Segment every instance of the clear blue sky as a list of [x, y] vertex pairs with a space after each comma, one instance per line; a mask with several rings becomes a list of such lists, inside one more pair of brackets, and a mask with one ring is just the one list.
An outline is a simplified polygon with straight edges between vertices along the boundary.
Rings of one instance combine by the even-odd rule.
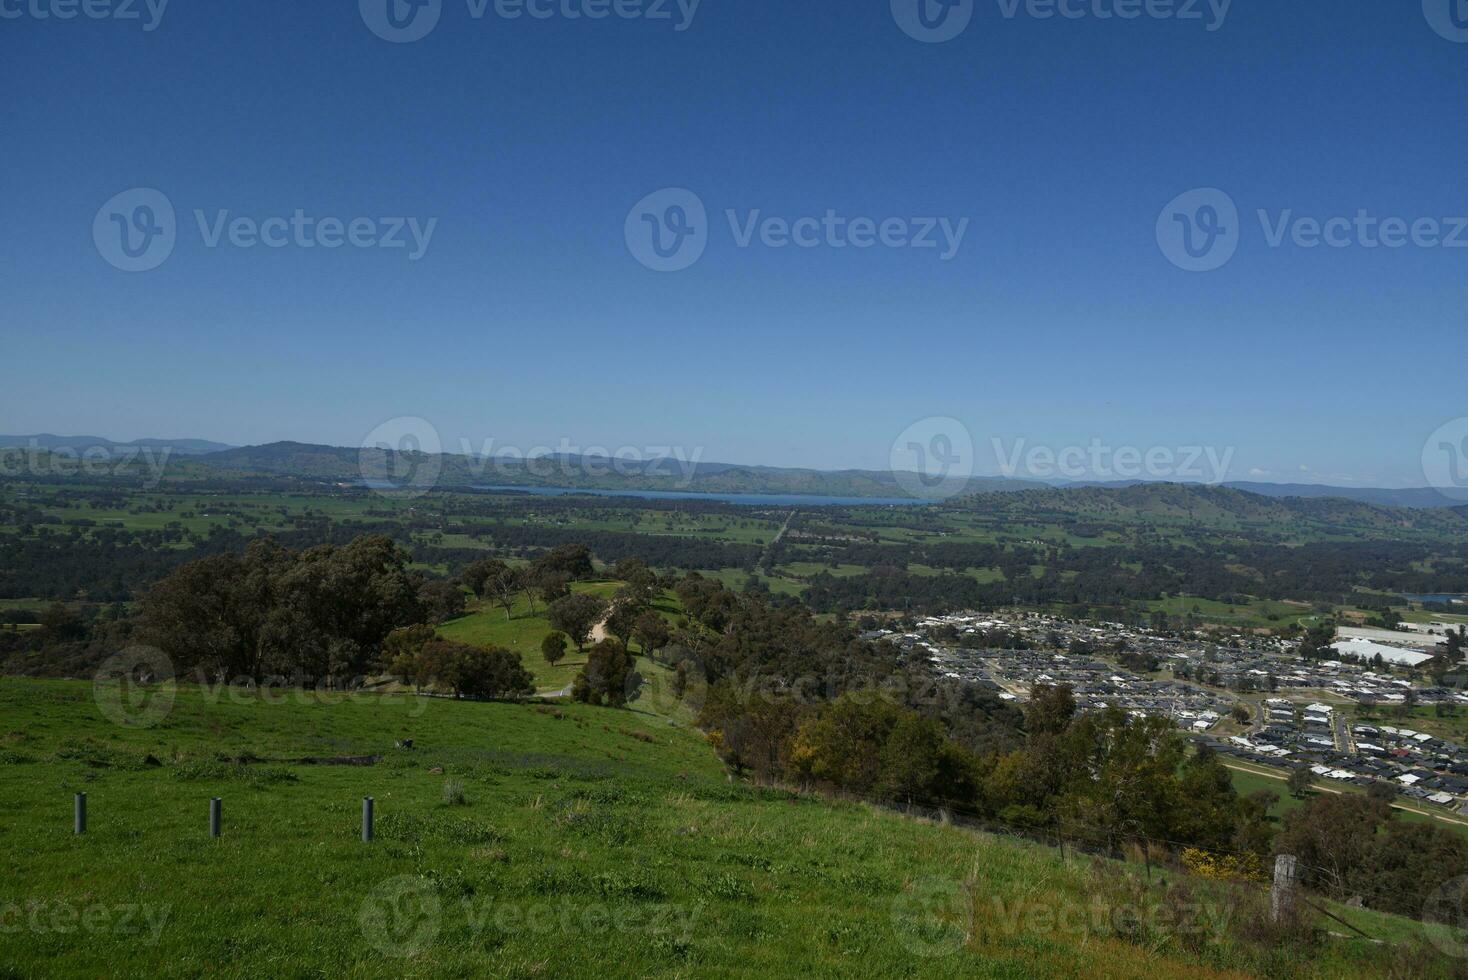
[[[962, 419], [979, 447], [978, 469], [994, 471], [991, 443], [1234, 447], [1230, 478], [1420, 486], [1423, 440], [1446, 420], [1468, 414], [1468, 249], [1270, 248], [1255, 211], [1416, 219], [1468, 215], [1468, 47], [1435, 34], [1418, 3], [1235, 0], [1218, 31], [1199, 21], [1005, 18], [1000, 0], [979, 0], [969, 29], [947, 44], [918, 43], [897, 28], [888, 0], [702, 0], [689, 30], [660, 20], [471, 17], [466, 0], [445, 0], [439, 25], [419, 42], [392, 45], [372, 34], [351, 0], [222, 4], [172, 0], [159, 23], [35, 19], [26, 0], [0, 0], [22, 17], [0, 20], [0, 81], [4, 87], [3, 352], [0, 431], [203, 438], [242, 444], [286, 439], [352, 445], [393, 415], [431, 419], [446, 445], [701, 446], [704, 459], [782, 465], [884, 467], [897, 434], [929, 415]], [[955, 258], [920, 249], [739, 248], [723, 214], [729, 208], [785, 217], [966, 217], [971, 225]], [[206, 248], [193, 210], [215, 215], [437, 218], [431, 244], [418, 262], [393, 249]], [[177, 248], [157, 270], [127, 274], [107, 264], [92, 241], [93, 219], [109, 197], [136, 186], [162, 190], [178, 211]], [[623, 226], [634, 203], [667, 186], [692, 189], [709, 209], [708, 251], [685, 272], [650, 272], [629, 253]], [[1237, 256], [1216, 272], [1182, 272], [1159, 249], [1155, 225], [1170, 199], [1199, 186], [1225, 189], [1242, 213]]]

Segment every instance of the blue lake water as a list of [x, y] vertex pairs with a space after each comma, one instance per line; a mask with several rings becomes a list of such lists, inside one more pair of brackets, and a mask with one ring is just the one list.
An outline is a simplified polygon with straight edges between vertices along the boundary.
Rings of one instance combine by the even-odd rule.
[[1461, 594], [1403, 594], [1403, 598], [1409, 601], [1423, 603], [1431, 602], [1448, 604], [1463, 603], [1468, 597]]
[[544, 496], [583, 495], [661, 500], [710, 500], [740, 505], [787, 507], [852, 506], [912, 506], [922, 504], [926, 501], [909, 498], [824, 496], [819, 495], [697, 492], [690, 491], [614, 490], [550, 487], [476, 486], [476, 490]]

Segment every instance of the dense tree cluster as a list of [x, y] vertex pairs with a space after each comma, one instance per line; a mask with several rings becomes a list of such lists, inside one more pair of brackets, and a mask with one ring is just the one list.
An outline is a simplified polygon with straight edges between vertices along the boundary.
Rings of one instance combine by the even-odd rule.
[[940, 722], [884, 700], [869, 700], [849, 693], [828, 704], [790, 735], [787, 752], [789, 777], [808, 785], [826, 785], [878, 799], [952, 806], [957, 801], [966, 802], [977, 795], [982, 776], [981, 758], [949, 738]]
[[101, 527], [87, 531], [79, 527], [64, 533], [39, 527], [34, 536], [0, 534], [0, 598], [39, 597], [60, 600], [84, 599], [97, 602], [130, 601], [141, 586], [158, 580], [181, 564], [211, 554], [243, 548], [243, 539], [236, 533], [223, 529], [190, 547], [176, 547], [186, 539], [182, 531], [130, 531]]
[[635, 659], [619, 640], [607, 639], [596, 644], [589, 652], [586, 666], [574, 678], [571, 697], [580, 702], [617, 708], [623, 707], [629, 699], [637, 694], [642, 682], [635, 668]]
[[1133, 835], [1224, 852], [1266, 852], [1272, 834], [1265, 807], [1258, 800], [1238, 797], [1227, 769], [1207, 748], [1195, 752], [1167, 718], [1134, 717], [1119, 709], [1076, 714], [1068, 689], [1037, 686], [1026, 709], [1028, 738], [1024, 746], [993, 758], [977, 801], [978, 810], [1012, 824], [1052, 828], [1083, 840], [1110, 841]]
[[428, 626], [414, 626], [394, 631], [385, 641], [383, 661], [387, 671], [420, 689], [432, 686], [447, 687], [457, 698], [500, 699], [524, 698], [534, 693], [533, 676], [525, 669], [518, 653], [499, 647], [480, 647], [439, 638]]
[[[1184, 593], [1231, 603], [1240, 597], [1356, 603], [1360, 586], [1394, 594], [1468, 590], [1468, 563], [1460, 548], [1405, 542], [1312, 542], [1298, 547], [1233, 542], [1224, 547], [1203, 549], [1190, 545], [1128, 545], [1081, 548], [1017, 547], [997, 550], [990, 545], [860, 546], [859, 552], [834, 555], [831, 559], [865, 565], [861, 552], [878, 553], [885, 562], [860, 575], [817, 574], [810, 581], [807, 599], [818, 610], [845, 611], [892, 608], [924, 612], [971, 607], [1060, 604], [1119, 605]], [[963, 574], [919, 574], [905, 570], [913, 562], [943, 568], [995, 568], [1003, 577], [985, 583]], [[939, 547], [951, 552], [942, 558], [928, 553]]]
[[1013, 825], [1050, 830], [1109, 846], [1139, 835], [1220, 851], [1267, 852], [1272, 831], [1263, 802], [1238, 796], [1226, 769], [1208, 750], [1197, 753], [1167, 719], [1139, 719], [1120, 711], [1077, 714], [1069, 689], [1037, 687], [1022, 716], [994, 696], [971, 685], [941, 680], [883, 643], [864, 643], [845, 627], [820, 623], [800, 604], [775, 602], [758, 593], [737, 594], [695, 574], [675, 586], [697, 628], [674, 636], [665, 662], [696, 666], [706, 684], [699, 721], [726, 762], [758, 777], [891, 800], [942, 806]]
[[[1274, 848], [1279, 852], [1297, 855], [1304, 883], [1338, 900], [1360, 897], [1369, 907], [1412, 917], [1423, 915], [1425, 898], [1447, 884], [1468, 874], [1468, 840], [1460, 833], [1425, 822], [1410, 822], [1395, 817], [1387, 796], [1377, 795], [1321, 793], [1287, 814]], [[1453, 895], [1449, 913], [1458, 915], [1461, 895]]]
[[142, 601], [138, 634], [143, 641], [164, 650], [180, 673], [199, 671], [210, 677], [227, 680], [285, 675], [313, 683], [330, 679], [345, 680], [363, 675], [377, 664], [383, 641], [393, 629], [424, 621], [420, 576], [408, 570], [408, 555], [387, 537], [363, 536], [344, 546], [324, 545], [296, 553], [270, 541], [253, 541], [241, 554], [225, 553], [185, 564], [155, 586]]

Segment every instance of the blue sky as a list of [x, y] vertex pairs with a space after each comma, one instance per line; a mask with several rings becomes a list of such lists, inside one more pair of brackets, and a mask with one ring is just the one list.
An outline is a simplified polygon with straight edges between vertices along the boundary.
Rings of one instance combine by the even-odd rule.
[[[1040, 18], [1006, 0], [976, 0], [970, 25], [947, 43], [920, 43], [898, 28], [889, 0], [702, 0], [686, 29], [675, 1], [669, 19], [564, 17], [596, 0], [558, 0], [551, 18], [474, 17], [466, 0], [445, 0], [435, 29], [414, 43], [389, 43], [370, 31], [357, 4], [171, 0], [152, 31], [140, 0], [141, 21], [37, 18], [54, 0], [0, 0], [0, 70], [6, 92], [3, 350], [0, 431], [209, 438], [241, 444], [285, 439], [351, 445], [395, 415], [430, 419], [446, 447], [681, 447], [724, 462], [883, 468], [905, 428], [928, 417], [956, 418], [975, 442], [977, 470], [995, 472], [994, 445], [1232, 449], [1230, 479], [1420, 486], [1424, 443], [1441, 424], [1468, 414], [1463, 376], [1468, 247], [1330, 248], [1271, 244], [1258, 216], [1436, 219], [1468, 214], [1468, 47], [1436, 32], [1418, 3], [1234, 0], [1222, 22], [1201, 3], [1202, 20], [1100, 18], [1117, 0], [1085, 0], [1082, 18]], [[741, 247], [727, 210], [770, 217], [968, 222], [957, 254], [923, 248]], [[398, 217], [437, 222], [419, 259], [407, 248], [208, 245], [197, 219], [290, 217], [298, 209], [311, 218], [369, 219], [378, 236]], [[121, 272], [94, 243], [93, 224], [108, 199], [137, 187], [160, 190], [178, 214], [175, 249], [151, 272]], [[633, 205], [665, 188], [687, 188], [707, 210], [707, 250], [684, 271], [655, 272], [637, 261], [624, 234]], [[1159, 245], [1157, 220], [1171, 200], [1196, 188], [1220, 188], [1238, 208], [1236, 255], [1212, 272], [1184, 272]]]

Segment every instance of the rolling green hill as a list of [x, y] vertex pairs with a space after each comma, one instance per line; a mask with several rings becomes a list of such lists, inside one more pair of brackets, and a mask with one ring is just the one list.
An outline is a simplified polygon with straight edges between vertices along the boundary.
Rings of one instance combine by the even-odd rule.
[[1157, 526], [1211, 527], [1225, 530], [1306, 528], [1407, 537], [1418, 535], [1468, 537], [1468, 516], [1458, 509], [1389, 507], [1338, 498], [1270, 497], [1226, 487], [1176, 484], [1141, 484], [1127, 487], [1075, 487], [1059, 489], [1030, 489], [1004, 494], [987, 493], [965, 498], [959, 504], [991, 514], [1030, 520], [1076, 519]]
[[[7, 976], [480, 976], [580, 976], [1125, 977], [1446, 975], [1451, 964], [1422, 944], [1417, 924], [1357, 910], [1340, 912], [1387, 946], [1330, 936], [1313, 943], [1258, 933], [1261, 893], [1119, 863], [905, 817], [863, 804], [833, 802], [730, 782], [698, 733], [652, 710], [476, 703], [405, 696], [235, 692], [186, 687], [121, 701], [82, 682], [4, 679], [0, 681], [0, 863], [0, 975]], [[71, 801], [76, 790], [89, 794], [88, 834], [71, 834]], [[376, 797], [376, 841], [359, 840], [360, 799]], [[223, 798], [223, 837], [206, 834], [209, 798]], [[111, 715], [156, 722], [148, 727], [115, 725]]]

